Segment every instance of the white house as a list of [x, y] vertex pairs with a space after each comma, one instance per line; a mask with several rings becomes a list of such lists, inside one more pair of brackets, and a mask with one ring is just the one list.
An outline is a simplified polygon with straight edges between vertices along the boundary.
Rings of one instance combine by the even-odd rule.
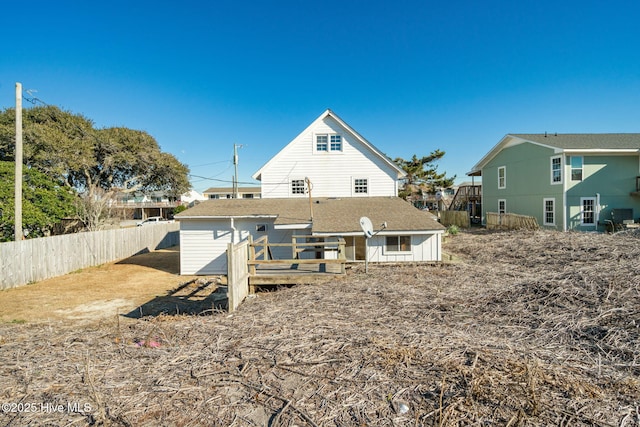
[[397, 196], [399, 180], [405, 176], [404, 171], [385, 155], [330, 110], [327, 110], [254, 174], [253, 178], [261, 181], [261, 193], [263, 198], [273, 198], [306, 197], [310, 189], [313, 197], [352, 197]]
[[[355, 261], [367, 259], [374, 262], [413, 262], [441, 260], [441, 238], [445, 228], [428, 213], [417, 209], [397, 196], [398, 181], [405, 176], [404, 171], [328, 109], [299, 135], [254, 174], [254, 178], [262, 181], [261, 199], [230, 199], [208, 200], [177, 215], [180, 225], [181, 259], [181, 274], [227, 274], [226, 254], [227, 244], [240, 242], [251, 236], [255, 239], [266, 234], [270, 243], [290, 243], [293, 236], [304, 235], [314, 239], [341, 237], [346, 241], [346, 260]], [[377, 233], [366, 241], [359, 221], [362, 216], [370, 218]], [[274, 246], [271, 255], [277, 259], [291, 259], [291, 253]]]

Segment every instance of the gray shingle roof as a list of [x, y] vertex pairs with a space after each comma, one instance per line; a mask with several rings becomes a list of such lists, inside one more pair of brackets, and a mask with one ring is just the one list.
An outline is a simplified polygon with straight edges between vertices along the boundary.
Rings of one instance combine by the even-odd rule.
[[640, 133], [604, 133], [602, 134], [510, 134], [510, 135], [530, 141], [563, 149], [640, 149]]
[[[400, 198], [394, 197], [369, 197], [365, 198], [313, 198], [311, 206], [313, 210], [313, 223], [312, 232], [317, 233], [349, 233], [361, 231], [359, 220], [363, 215], [369, 217], [374, 225], [374, 230], [378, 230], [383, 222], [387, 223], [387, 231], [397, 231], [402, 232], [432, 230], [444, 230], [443, 226], [435, 220], [431, 214], [419, 210]], [[304, 224], [311, 223], [310, 207], [308, 198], [290, 199], [229, 199], [205, 201], [177, 215], [175, 219], [200, 218], [250, 217], [270, 216], [275, 218], [275, 225]]]

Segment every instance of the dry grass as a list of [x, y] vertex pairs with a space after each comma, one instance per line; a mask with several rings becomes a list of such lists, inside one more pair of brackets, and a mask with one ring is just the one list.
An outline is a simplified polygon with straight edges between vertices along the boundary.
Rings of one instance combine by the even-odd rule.
[[[510, 426], [640, 426], [640, 234], [608, 235], [546, 232], [492, 232], [460, 233], [446, 242], [447, 250], [463, 259], [459, 264], [443, 266], [419, 265], [370, 266], [368, 275], [359, 266], [351, 270], [346, 281], [311, 286], [303, 285], [250, 297], [234, 315], [218, 312], [208, 316], [164, 316], [123, 323], [115, 317], [91, 324], [56, 323], [0, 326], [0, 402], [34, 404], [37, 412], [0, 412], [0, 425], [152, 425], [393, 426], [505, 425]], [[66, 411], [68, 402], [91, 406], [85, 411]], [[63, 412], [45, 411], [55, 404], [66, 406]]]

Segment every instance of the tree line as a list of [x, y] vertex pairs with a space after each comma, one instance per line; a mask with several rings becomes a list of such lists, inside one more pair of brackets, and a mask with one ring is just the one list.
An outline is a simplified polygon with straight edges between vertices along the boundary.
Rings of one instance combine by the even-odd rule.
[[[109, 207], [117, 194], [138, 192], [162, 191], [170, 197], [177, 197], [190, 189], [188, 167], [171, 154], [162, 151], [156, 140], [147, 132], [120, 127], [96, 128], [92, 120], [82, 115], [63, 110], [54, 106], [37, 106], [23, 110], [23, 149], [24, 155], [23, 198], [23, 226], [28, 237], [38, 237], [48, 234], [62, 218], [72, 216], [81, 220], [87, 229], [93, 230], [101, 228], [110, 218]], [[14, 207], [15, 109], [8, 108], [0, 112], [0, 241], [13, 240]]]

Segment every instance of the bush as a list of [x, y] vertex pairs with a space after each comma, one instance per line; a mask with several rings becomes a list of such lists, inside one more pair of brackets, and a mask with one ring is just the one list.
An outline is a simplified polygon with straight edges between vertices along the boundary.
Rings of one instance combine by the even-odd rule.
[[452, 225], [447, 228], [447, 233], [451, 235], [455, 235], [459, 233], [459, 227], [456, 225]]

